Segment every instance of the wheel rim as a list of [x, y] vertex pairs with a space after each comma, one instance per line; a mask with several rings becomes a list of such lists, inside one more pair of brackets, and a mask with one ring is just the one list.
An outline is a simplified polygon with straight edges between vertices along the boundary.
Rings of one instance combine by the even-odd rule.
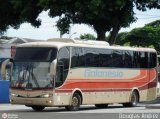
[[132, 103], [134, 106], [137, 105], [137, 98], [136, 94], [133, 94], [131, 99]]
[[79, 101], [78, 98], [74, 97], [73, 96], [72, 102], [72, 106], [77, 107], [79, 105]]

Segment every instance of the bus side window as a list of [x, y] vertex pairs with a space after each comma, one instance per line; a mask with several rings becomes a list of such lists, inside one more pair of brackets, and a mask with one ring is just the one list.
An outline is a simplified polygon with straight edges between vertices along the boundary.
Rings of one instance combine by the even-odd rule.
[[124, 67], [127, 68], [132, 68], [133, 66], [133, 58], [132, 60], [133, 56], [133, 52], [131, 51], [124, 51]]
[[99, 67], [100, 65], [99, 61], [100, 63], [99, 58], [100, 60], [99, 56], [98, 49], [89, 48], [85, 48], [84, 52], [86, 53], [84, 53], [85, 57], [85, 66], [90, 67]]
[[112, 59], [110, 63], [111, 67], [122, 68], [123, 66], [123, 59], [122, 55], [123, 57], [122, 51], [118, 50], [113, 50], [112, 55]]
[[141, 52], [140, 55], [140, 68], [148, 68], [148, 53], [146, 52]]
[[157, 63], [156, 53], [152, 53], [151, 51], [150, 56], [149, 60], [150, 58], [149, 63], [150, 64], [149, 67], [152, 68], [156, 67]]
[[80, 67], [84, 67], [85, 65], [84, 59], [83, 48], [78, 47], [80, 48], [72, 47], [72, 57], [71, 61], [72, 59], [71, 64], [71, 68]]
[[69, 48], [65, 47], [59, 50], [58, 59], [57, 65], [56, 78], [56, 87], [61, 86], [67, 77], [69, 68], [69, 63], [70, 59], [69, 61], [70, 54], [69, 56], [70, 52], [69, 54]]
[[112, 60], [111, 59], [112, 57], [111, 56], [112, 50], [105, 49], [101, 49], [100, 52], [100, 61], [101, 65], [99, 66], [104, 67], [111, 67], [111, 65], [110, 65]]
[[133, 51], [133, 68], [140, 68], [140, 64], [139, 60], [140, 60], [139, 56], [139, 52], [135, 51]]

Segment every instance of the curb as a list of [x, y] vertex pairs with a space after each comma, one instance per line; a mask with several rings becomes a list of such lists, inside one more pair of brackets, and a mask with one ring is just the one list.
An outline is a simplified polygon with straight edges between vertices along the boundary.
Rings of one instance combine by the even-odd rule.
[[160, 104], [149, 104], [144, 106], [146, 107], [144, 108], [149, 109], [160, 109]]

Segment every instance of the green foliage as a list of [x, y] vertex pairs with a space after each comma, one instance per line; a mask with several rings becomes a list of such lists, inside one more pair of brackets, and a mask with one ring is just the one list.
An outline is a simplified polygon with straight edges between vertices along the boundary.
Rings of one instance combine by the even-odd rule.
[[145, 25], [145, 27], [151, 27], [156, 28], [160, 27], [160, 20], [155, 20], [157, 21], [154, 21]]
[[88, 34], [84, 34], [82, 35], [81, 33], [80, 38], [81, 39], [94, 40], [96, 40], [96, 37], [94, 35], [87, 33]]
[[93, 27], [97, 34], [97, 39], [100, 40], [105, 40], [105, 34], [107, 31], [111, 32], [110, 39], [109, 37], [109, 42], [114, 41], [121, 27], [128, 27], [131, 23], [136, 21], [136, 19], [133, 14], [135, 14], [133, 8], [135, 4], [137, 8], [138, 9], [144, 11], [148, 8], [150, 9], [153, 8], [159, 8], [158, 1], [154, 0], [1, 0], [0, 3], [0, 32], [5, 31], [10, 27], [19, 28], [19, 25], [25, 22], [31, 23], [33, 26], [38, 27], [41, 25], [41, 19], [37, 19], [39, 14], [44, 10], [49, 11], [49, 16], [53, 18], [59, 16], [59, 19], [57, 23], [58, 30], [60, 30], [62, 35], [66, 33], [69, 33], [70, 24], [86, 24], [92, 27]]
[[119, 39], [117, 43], [117, 44], [124, 45], [136, 46], [141, 47], [139, 46], [144, 47], [154, 47], [159, 53], [160, 51], [160, 28], [158, 24], [156, 28], [155, 25], [156, 23], [157, 25], [159, 21], [154, 21], [156, 22], [150, 23], [146, 25], [142, 28], [137, 28], [132, 30], [131, 32], [121, 33], [118, 35], [118, 39]]
[[136, 5], [136, 7], [138, 10], [145, 11], [146, 11], [148, 7], [150, 9], [155, 8], [160, 9], [160, 4], [159, 6], [158, 0], [133, 0], [133, 1]]
[[121, 32], [123, 33], [119, 33], [117, 37], [117, 41], [116, 44], [121, 45], [129, 45], [129, 43], [127, 42], [129, 42], [127, 38], [126, 37], [128, 36], [128, 32]]
[[57, 25], [56, 25], [58, 29], [60, 32], [61, 36], [66, 33], [70, 34], [69, 33], [70, 21], [70, 20], [66, 18], [62, 18], [58, 20]]
[[[56, 0], [1, 0], [0, 5], [0, 18], [4, 18], [2, 19], [4, 20], [0, 19], [0, 30], [4, 31], [8, 29], [10, 25], [11, 26], [15, 28], [18, 28], [21, 23], [27, 22], [31, 23], [33, 26], [38, 27], [41, 25], [41, 20], [37, 18], [40, 13], [44, 10], [49, 11], [49, 15], [50, 17], [54, 17], [59, 16], [59, 22], [58, 20], [57, 25], [58, 29], [62, 32], [60, 34], [69, 33], [69, 28], [71, 23], [74, 24], [82, 24], [80, 23], [86, 24], [94, 28], [98, 35], [98, 39], [104, 40], [106, 31], [110, 31], [114, 25], [118, 22], [120, 27], [125, 27], [129, 25], [130, 23], [134, 21], [134, 17], [132, 15], [134, 14], [133, 9], [133, 3], [129, 0], [113, 0], [115, 1], [109, 0]], [[9, 14], [8, 16], [6, 15]]]
[[43, 11], [43, 7], [42, 9], [39, 5], [38, 6], [39, 0], [0, 0], [0, 31], [1, 33], [6, 31], [9, 27], [14, 27], [12, 28], [18, 29], [20, 25], [21, 24], [25, 22], [29, 22], [30, 23], [34, 26], [37, 27], [39, 26], [41, 21], [38, 19], [37, 18], [39, 14]]
[[17, 21], [19, 13], [16, 11], [15, 12], [13, 6], [9, 0], [1, 0], [0, 3], [0, 32], [1, 34], [6, 31], [9, 27], [10, 26], [15, 27], [13, 28], [17, 28], [19, 25], [17, 24], [21, 23], [18, 19]]

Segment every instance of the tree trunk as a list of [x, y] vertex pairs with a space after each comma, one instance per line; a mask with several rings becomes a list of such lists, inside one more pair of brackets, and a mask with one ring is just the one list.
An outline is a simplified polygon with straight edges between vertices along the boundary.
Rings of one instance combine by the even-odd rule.
[[105, 35], [106, 31], [109, 31], [110, 29], [111, 28], [107, 26], [109, 25], [102, 23], [104, 22], [95, 22], [97, 23], [93, 24], [93, 27], [97, 34], [97, 39], [95, 40], [102, 41], [106, 41], [106, 36]]
[[108, 41], [110, 45], [111, 45], [115, 44], [118, 33], [120, 29], [119, 25], [117, 25], [113, 27], [111, 33], [110, 31], [110, 36]]
[[100, 30], [101, 31], [97, 31], [97, 40], [101, 41], [105, 41], [106, 40], [105, 35], [106, 31]]

